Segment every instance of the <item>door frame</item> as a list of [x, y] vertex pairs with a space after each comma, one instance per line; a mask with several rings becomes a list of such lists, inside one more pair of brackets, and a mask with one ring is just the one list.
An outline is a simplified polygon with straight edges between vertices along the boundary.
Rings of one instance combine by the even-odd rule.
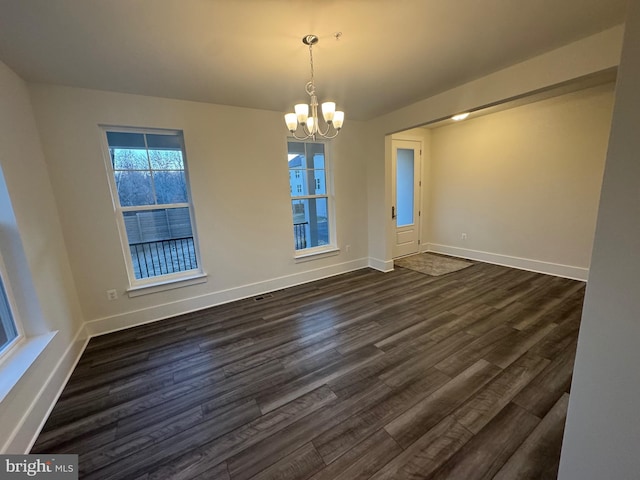
[[[422, 214], [423, 206], [423, 185], [424, 159], [423, 161], [424, 140], [421, 136], [400, 133], [391, 135], [391, 207], [395, 206], [396, 202], [396, 142], [412, 142], [416, 144], [418, 151], [418, 156], [413, 160], [418, 162], [416, 170], [418, 175], [417, 190], [414, 194], [414, 197], [417, 201], [416, 223], [417, 233], [417, 249], [416, 253], [422, 253], [422, 234], [423, 218]], [[398, 258], [405, 255], [396, 255], [396, 240], [397, 228], [395, 218], [391, 219], [393, 241], [391, 245], [391, 258]], [[391, 215], [391, 208], [389, 208], [389, 215]]]

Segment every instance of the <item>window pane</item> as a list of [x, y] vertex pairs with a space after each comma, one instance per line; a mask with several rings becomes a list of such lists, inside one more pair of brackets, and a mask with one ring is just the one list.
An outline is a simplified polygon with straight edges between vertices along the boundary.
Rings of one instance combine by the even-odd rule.
[[411, 149], [404, 149], [398, 148], [397, 153], [396, 190], [397, 220], [397, 226], [404, 226], [414, 224], [414, 151]]
[[304, 158], [305, 152], [305, 144], [300, 142], [288, 142], [288, 146], [289, 162], [291, 162], [292, 158], [297, 156], [300, 155]]
[[149, 156], [152, 169], [167, 170], [184, 170], [183, 160], [181, 151], [171, 150], [149, 150]]
[[146, 134], [147, 146], [150, 150], [155, 149], [166, 149], [180, 151], [182, 150], [182, 144], [181, 137], [177, 135], [173, 134]]
[[187, 203], [187, 188], [184, 170], [178, 170], [176, 171], [155, 171], [153, 176], [154, 178], [155, 190], [158, 204]]
[[325, 164], [324, 153], [318, 153], [313, 155], [312, 160], [312, 167], [316, 169], [323, 169], [325, 168]]
[[17, 336], [17, 330], [13, 319], [4, 287], [0, 280], [0, 351], [4, 350]]
[[324, 144], [320, 143], [306, 143], [307, 168], [319, 168], [324, 169]]
[[289, 159], [288, 163], [290, 169], [301, 169], [305, 168], [304, 156], [298, 155], [293, 155], [289, 154]]
[[107, 137], [108, 143], [111, 148], [139, 148], [146, 149], [145, 143], [144, 134], [140, 133], [112, 132], [107, 132]]
[[318, 143], [312, 143], [288, 142], [288, 163], [290, 169], [300, 168], [313, 169], [325, 169], [324, 144]]
[[309, 195], [309, 191], [307, 187], [307, 170], [289, 170], [289, 185], [291, 188], [291, 197], [298, 197], [302, 195]]
[[290, 184], [290, 190], [293, 196], [326, 195], [325, 170], [302, 170], [292, 169], [289, 176]]
[[155, 203], [154, 198], [151, 175], [149, 171], [130, 171], [122, 170], [114, 172], [116, 184], [121, 206], [130, 206], [151, 205]]
[[325, 174], [325, 170], [315, 170], [310, 172], [314, 177], [312, 182], [314, 190], [316, 195], [323, 195], [327, 193], [326, 189]]
[[328, 203], [327, 198], [317, 198], [313, 199], [298, 199], [292, 201], [292, 211], [293, 215], [295, 246], [296, 250], [321, 246], [329, 244], [328, 211]]
[[126, 232], [136, 279], [139, 279], [196, 269], [198, 267], [190, 216], [189, 207], [182, 208], [149, 210], [137, 212], [133, 211], [123, 212]]
[[142, 149], [118, 148], [112, 148], [111, 152], [113, 168], [117, 170], [149, 170], [149, 162], [146, 150]]

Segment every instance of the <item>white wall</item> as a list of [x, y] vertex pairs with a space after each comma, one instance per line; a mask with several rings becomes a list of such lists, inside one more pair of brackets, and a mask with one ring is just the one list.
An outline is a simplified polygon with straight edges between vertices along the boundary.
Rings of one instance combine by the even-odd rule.
[[[343, 248], [338, 255], [297, 264], [293, 257], [293, 237], [286, 154], [286, 129], [280, 113], [200, 103], [44, 85], [31, 85], [32, 99], [56, 199], [59, 205], [64, 234], [80, 299], [90, 332], [100, 333], [267, 291], [365, 266], [367, 253], [366, 182], [361, 126], [356, 122], [349, 122], [340, 137], [330, 143], [330, 155], [334, 170], [339, 246], [351, 245], [350, 252]], [[209, 275], [207, 283], [131, 298], [124, 294], [128, 284], [101, 147], [102, 134], [98, 124], [179, 129], [184, 134], [203, 268]], [[116, 288], [120, 297], [108, 302], [105, 291]]]
[[393, 226], [388, 212], [391, 205], [390, 167], [391, 157], [390, 141], [383, 140], [387, 135], [445, 118], [455, 113], [489, 105], [612, 68], [618, 65], [623, 31], [622, 26], [618, 26], [478, 79], [367, 122], [368, 161], [367, 168], [369, 238], [369, 256], [376, 265], [389, 265], [391, 258], [391, 246], [393, 239]]
[[[429, 224], [429, 249], [454, 255], [516, 266], [586, 280], [592, 247], [599, 196], [609, 134], [614, 85], [610, 84], [549, 99], [433, 129], [431, 144], [431, 173], [428, 185], [431, 207], [425, 217]], [[468, 236], [462, 241], [462, 233]]]
[[18, 317], [22, 322], [28, 335], [34, 336], [52, 332], [57, 332], [44, 351], [0, 404], [0, 452], [22, 453], [28, 449], [82, 349], [86, 335], [82, 334], [83, 318], [68, 260], [57, 209], [38, 135], [26, 84], [14, 73], [0, 62], [0, 164], [3, 180], [0, 184], [0, 201], [2, 209], [0, 216], [0, 248], [8, 270], [10, 285], [16, 297]]
[[640, 470], [640, 416], [637, 411], [640, 400], [640, 171], [640, 88], [640, 1], [632, 0], [627, 18], [624, 45], [617, 86], [611, 133], [600, 202], [591, 268], [579, 338], [559, 474], [560, 480], [638, 479]]

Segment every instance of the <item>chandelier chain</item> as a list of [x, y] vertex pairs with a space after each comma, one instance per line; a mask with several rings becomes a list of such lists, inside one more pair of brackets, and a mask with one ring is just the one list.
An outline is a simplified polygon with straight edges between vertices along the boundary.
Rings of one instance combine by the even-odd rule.
[[306, 87], [306, 90], [309, 95], [314, 95], [315, 93], [314, 74], [314, 67], [312, 50], [313, 44], [311, 43], [310, 42], [309, 47], [310, 65], [311, 79], [308, 83]]

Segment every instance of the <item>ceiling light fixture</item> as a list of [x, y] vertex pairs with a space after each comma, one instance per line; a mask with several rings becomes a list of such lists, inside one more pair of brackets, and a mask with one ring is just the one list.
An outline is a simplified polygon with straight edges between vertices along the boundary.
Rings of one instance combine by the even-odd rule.
[[[285, 116], [285, 122], [289, 130], [294, 137], [299, 140], [305, 140], [310, 138], [315, 141], [317, 137], [328, 139], [336, 137], [342, 127], [344, 120], [344, 112], [335, 110], [337, 105], [333, 102], [325, 102], [321, 104], [322, 115], [327, 128], [321, 128], [318, 116], [318, 101], [315, 93], [314, 74], [314, 68], [312, 50], [313, 45], [317, 44], [319, 39], [316, 35], [306, 35], [301, 41], [309, 47], [311, 79], [306, 85], [305, 89], [310, 98], [310, 104], [298, 104], [294, 106], [295, 113], [287, 113]], [[300, 136], [296, 133], [300, 125], [302, 133]]]
[[469, 116], [470, 112], [466, 112], [464, 113], [457, 114], [451, 117], [452, 120], [456, 121], [460, 121], [465, 119]]

